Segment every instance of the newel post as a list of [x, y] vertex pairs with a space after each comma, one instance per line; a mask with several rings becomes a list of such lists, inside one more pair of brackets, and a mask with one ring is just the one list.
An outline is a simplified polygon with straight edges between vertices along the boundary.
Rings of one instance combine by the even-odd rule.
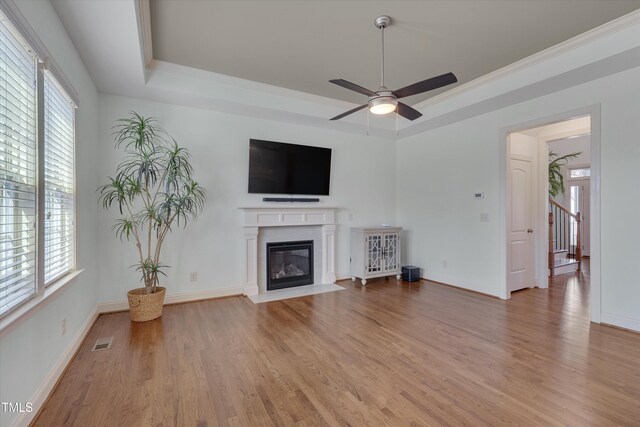
[[548, 217], [549, 230], [548, 245], [548, 264], [550, 273], [550, 277], [554, 276], [554, 261], [553, 240], [553, 230], [554, 216], [552, 212], [549, 212]]
[[577, 225], [577, 230], [576, 253], [576, 258], [578, 262], [578, 271], [581, 271], [582, 254], [581, 241], [581, 213], [577, 212], [575, 217]]

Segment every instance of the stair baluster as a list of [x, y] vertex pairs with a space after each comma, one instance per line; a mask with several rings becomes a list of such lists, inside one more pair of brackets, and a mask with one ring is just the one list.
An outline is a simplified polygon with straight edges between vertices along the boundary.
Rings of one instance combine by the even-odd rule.
[[550, 277], [553, 277], [555, 273], [555, 253], [563, 251], [566, 251], [568, 257], [573, 255], [578, 265], [577, 270], [581, 271], [582, 252], [581, 223], [582, 218], [580, 212], [574, 214], [568, 209], [549, 197], [549, 215], [548, 219], [549, 227], [549, 245], [548, 262]]

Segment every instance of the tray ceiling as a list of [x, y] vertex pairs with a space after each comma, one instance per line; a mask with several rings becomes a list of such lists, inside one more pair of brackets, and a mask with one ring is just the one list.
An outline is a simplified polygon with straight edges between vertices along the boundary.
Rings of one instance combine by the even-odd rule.
[[[355, 103], [363, 103], [364, 97], [328, 83], [328, 79], [343, 78], [374, 90], [379, 86], [380, 36], [372, 21], [378, 14], [389, 14], [394, 21], [385, 32], [386, 52], [385, 85], [394, 89], [449, 71], [455, 73], [461, 84], [470, 81], [640, 8], [640, 0], [619, 0], [421, 1], [249, 1], [153, 0], [151, 4], [151, 16], [153, 55], [156, 59]], [[447, 89], [442, 89], [407, 99], [412, 105]]]

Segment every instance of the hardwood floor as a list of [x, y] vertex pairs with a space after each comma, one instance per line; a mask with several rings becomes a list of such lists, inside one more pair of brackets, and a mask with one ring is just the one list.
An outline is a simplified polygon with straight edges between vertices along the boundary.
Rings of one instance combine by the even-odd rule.
[[[556, 277], [550, 290], [532, 289], [515, 293], [509, 302], [427, 282], [407, 283], [372, 279], [365, 288], [349, 281], [340, 283], [348, 290], [256, 305], [243, 296], [166, 307], [162, 319], [142, 324], [131, 324], [127, 313], [101, 315], [34, 425], [41, 426], [156, 426], [373, 425], [563, 425], [640, 425], [640, 334], [588, 323], [588, 287], [566, 275]], [[112, 349], [96, 352], [89, 351], [96, 338], [114, 336]]]

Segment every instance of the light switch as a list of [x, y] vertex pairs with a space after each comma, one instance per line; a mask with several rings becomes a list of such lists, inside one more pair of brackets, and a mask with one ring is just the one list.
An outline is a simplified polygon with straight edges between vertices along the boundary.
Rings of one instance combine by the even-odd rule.
[[480, 213], [480, 222], [489, 222], [489, 214], [487, 213]]

